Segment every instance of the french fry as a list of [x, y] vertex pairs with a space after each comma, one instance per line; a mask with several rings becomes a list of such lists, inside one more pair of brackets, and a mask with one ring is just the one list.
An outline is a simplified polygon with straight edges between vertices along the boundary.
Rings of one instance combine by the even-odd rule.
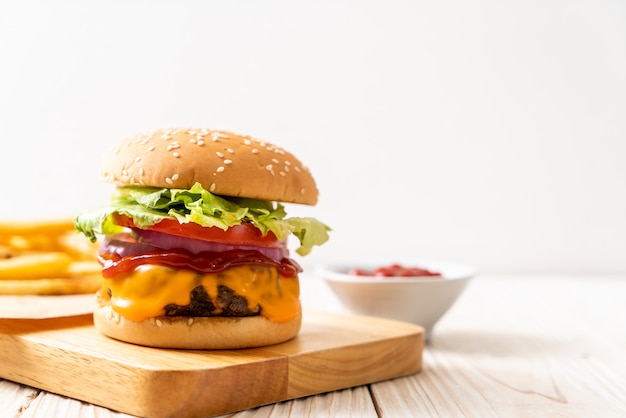
[[19, 235], [23, 236], [36, 235], [59, 235], [70, 231], [74, 231], [74, 225], [72, 219], [59, 219], [55, 220], [36, 220], [27, 222], [25, 221], [14, 222], [0, 221], [0, 237], [5, 236]]
[[97, 275], [101, 276], [102, 266], [96, 261], [76, 261], [71, 263], [68, 267], [68, 272], [70, 277], [79, 277], [85, 275]]
[[37, 220], [28, 222], [24, 221], [14, 222], [0, 221], [0, 245], [8, 245], [13, 247], [22, 251], [60, 251], [61, 249], [58, 243], [59, 237], [66, 234], [72, 233], [76, 234], [72, 220], [68, 219], [58, 219], [56, 220]]
[[16, 250], [24, 252], [31, 251], [58, 251], [60, 250], [55, 237], [41, 235], [23, 236], [15, 235], [6, 239], [6, 244], [12, 247]]
[[74, 228], [73, 220], [62, 219], [48, 221], [40, 220], [29, 222], [14, 222], [0, 221], [0, 295], [59, 295], [89, 293], [95, 292], [101, 285], [101, 267], [96, 260], [97, 245], [81, 238]]
[[100, 274], [97, 275], [91, 275], [78, 278], [46, 278], [23, 280], [24, 279], [14, 280], [0, 280], [0, 295], [62, 295], [75, 294], [94, 293], [100, 288], [102, 278]]
[[28, 253], [0, 260], [0, 280], [9, 279], [33, 279], [45, 277], [60, 277], [67, 276], [72, 259], [68, 254], [59, 252], [48, 252], [44, 253]]
[[12, 257], [14, 255], [15, 251], [14, 251], [10, 248], [8, 246], [4, 246], [0, 245], [0, 259], [4, 259]]
[[58, 242], [58, 246], [59, 250], [65, 252], [74, 258], [80, 260], [95, 260], [98, 248], [98, 243], [93, 243], [83, 237], [76, 232], [68, 233], [59, 237]]

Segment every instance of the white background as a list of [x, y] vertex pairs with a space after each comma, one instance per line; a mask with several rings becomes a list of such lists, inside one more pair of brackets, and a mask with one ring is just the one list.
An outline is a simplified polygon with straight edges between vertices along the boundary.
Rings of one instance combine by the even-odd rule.
[[306, 267], [327, 259], [376, 256], [434, 258], [474, 263], [482, 273], [626, 273], [626, 2], [617, 0], [445, 1], [99, 1], [1, 2], [0, 6], [0, 218], [67, 216], [106, 202], [112, 189], [98, 180], [98, 165], [103, 152], [126, 135], [152, 128], [178, 126], [218, 128], [252, 134], [280, 145], [298, 155], [312, 171], [322, 192], [317, 207], [290, 207], [290, 214], [316, 217], [334, 227], [331, 241], [300, 262]]

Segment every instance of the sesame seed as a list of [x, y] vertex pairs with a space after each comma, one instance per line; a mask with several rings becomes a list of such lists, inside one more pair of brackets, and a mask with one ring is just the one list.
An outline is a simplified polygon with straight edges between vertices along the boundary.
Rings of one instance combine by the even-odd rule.
[[297, 173], [301, 172], [301, 169], [297, 166], [295, 166], [294, 168], [296, 172], [299, 172]]
[[272, 164], [268, 164], [270, 165], [266, 165], [265, 169], [271, 173], [273, 175], [274, 175], [273, 166]]
[[205, 144], [204, 140], [198, 140], [197, 143], [198, 146], [203, 146]]
[[212, 133], [212, 137], [215, 141], [216, 138], [220, 138], [225, 139], [229, 138], [228, 135], [218, 132], [214, 132]]
[[138, 172], [139, 176], [143, 176], [144, 172], [144, 171], [143, 167], [141, 167]]
[[181, 155], [177, 152], [173, 152], [172, 154], [175, 158], [179, 158], [180, 156]]
[[174, 173], [176, 174], [172, 175], [171, 179], [174, 181], [178, 180], [179, 176], [179, 174], [178, 173]]
[[289, 172], [289, 167], [287, 164], [284, 168], [285, 173], [286, 172]]
[[194, 320], [192, 317], [190, 317], [187, 322], [188, 326], [191, 326], [193, 324]]
[[303, 187], [300, 191], [300, 194], [303, 195], [305, 194], [305, 190]]
[[111, 310], [111, 314], [110, 319], [114, 321], [115, 323], [119, 323], [121, 318], [119, 314], [116, 312]]
[[171, 150], [180, 148], [180, 144], [178, 142], [174, 142], [167, 146], [167, 151], [171, 151]]
[[216, 171], [217, 172], [219, 173], [224, 171], [224, 167], [222, 166], [221, 166], [217, 168]]
[[196, 139], [192, 138], [191, 139], [190, 137], [189, 142], [195, 144], [197, 142]]
[[156, 324], [158, 327], [162, 327], [163, 324], [161, 320], [157, 319], [156, 320]]
[[168, 177], [166, 177], [165, 181], [170, 185], [174, 184], [173, 183], [172, 179]]
[[224, 159], [224, 164], [232, 164], [232, 160], [226, 159], [225, 161]]
[[291, 165], [291, 162], [287, 160], [285, 162], [286, 165]]
[[227, 150], [230, 154], [234, 154], [234, 150], [230, 148], [227, 149]]
[[216, 185], [217, 184], [213, 183], [210, 186], [209, 191], [211, 192], [215, 191]]
[[251, 145], [252, 142], [249, 139], [245, 138], [244, 137], [243, 143], [246, 145]]
[[279, 175], [284, 177], [285, 175], [286, 177], [286, 173], [284, 171], [280, 171], [279, 174]]
[[141, 157], [139, 156], [138, 155], [135, 159], [135, 162], [140, 162], [141, 161]]
[[278, 164], [279, 162], [280, 161], [274, 158], [272, 160], [273, 163]]
[[253, 148], [252, 151], [253, 154], [258, 154], [259, 152], [259, 150], [255, 148]]
[[218, 151], [217, 150], [216, 155], [220, 158], [224, 158], [224, 154], [222, 152]]
[[148, 151], [154, 151], [155, 150], [155, 146], [150, 146], [148, 149]]

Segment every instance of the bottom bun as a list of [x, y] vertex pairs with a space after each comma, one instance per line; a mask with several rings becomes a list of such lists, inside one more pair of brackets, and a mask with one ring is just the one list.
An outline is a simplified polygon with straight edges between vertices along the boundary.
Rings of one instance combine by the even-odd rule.
[[261, 316], [237, 317], [165, 317], [151, 318], [141, 322], [137, 322], [124, 317], [113, 311], [110, 305], [100, 305], [94, 311], [94, 325], [103, 334], [115, 339], [140, 345], [165, 348], [196, 349], [230, 349], [255, 347], [275, 344], [286, 341], [296, 336], [300, 329], [302, 316], [301, 312], [292, 321], [285, 323], [278, 323], [272, 322]]

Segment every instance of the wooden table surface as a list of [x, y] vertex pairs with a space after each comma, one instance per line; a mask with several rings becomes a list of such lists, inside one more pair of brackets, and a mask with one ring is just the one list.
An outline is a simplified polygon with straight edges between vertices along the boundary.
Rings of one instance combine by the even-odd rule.
[[[626, 277], [528, 276], [482, 276], [473, 279], [462, 296], [435, 327], [431, 341], [424, 351], [423, 370], [417, 374], [369, 385], [279, 403], [228, 415], [234, 417], [318, 417], [322, 416], [387, 417], [411, 416], [476, 417], [622, 417], [626, 416]], [[0, 379], [0, 417], [130, 417], [120, 413], [8, 381]], [[323, 283], [312, 277], [302, 277], [303, 305], [342, 312], [338, 302]]]

